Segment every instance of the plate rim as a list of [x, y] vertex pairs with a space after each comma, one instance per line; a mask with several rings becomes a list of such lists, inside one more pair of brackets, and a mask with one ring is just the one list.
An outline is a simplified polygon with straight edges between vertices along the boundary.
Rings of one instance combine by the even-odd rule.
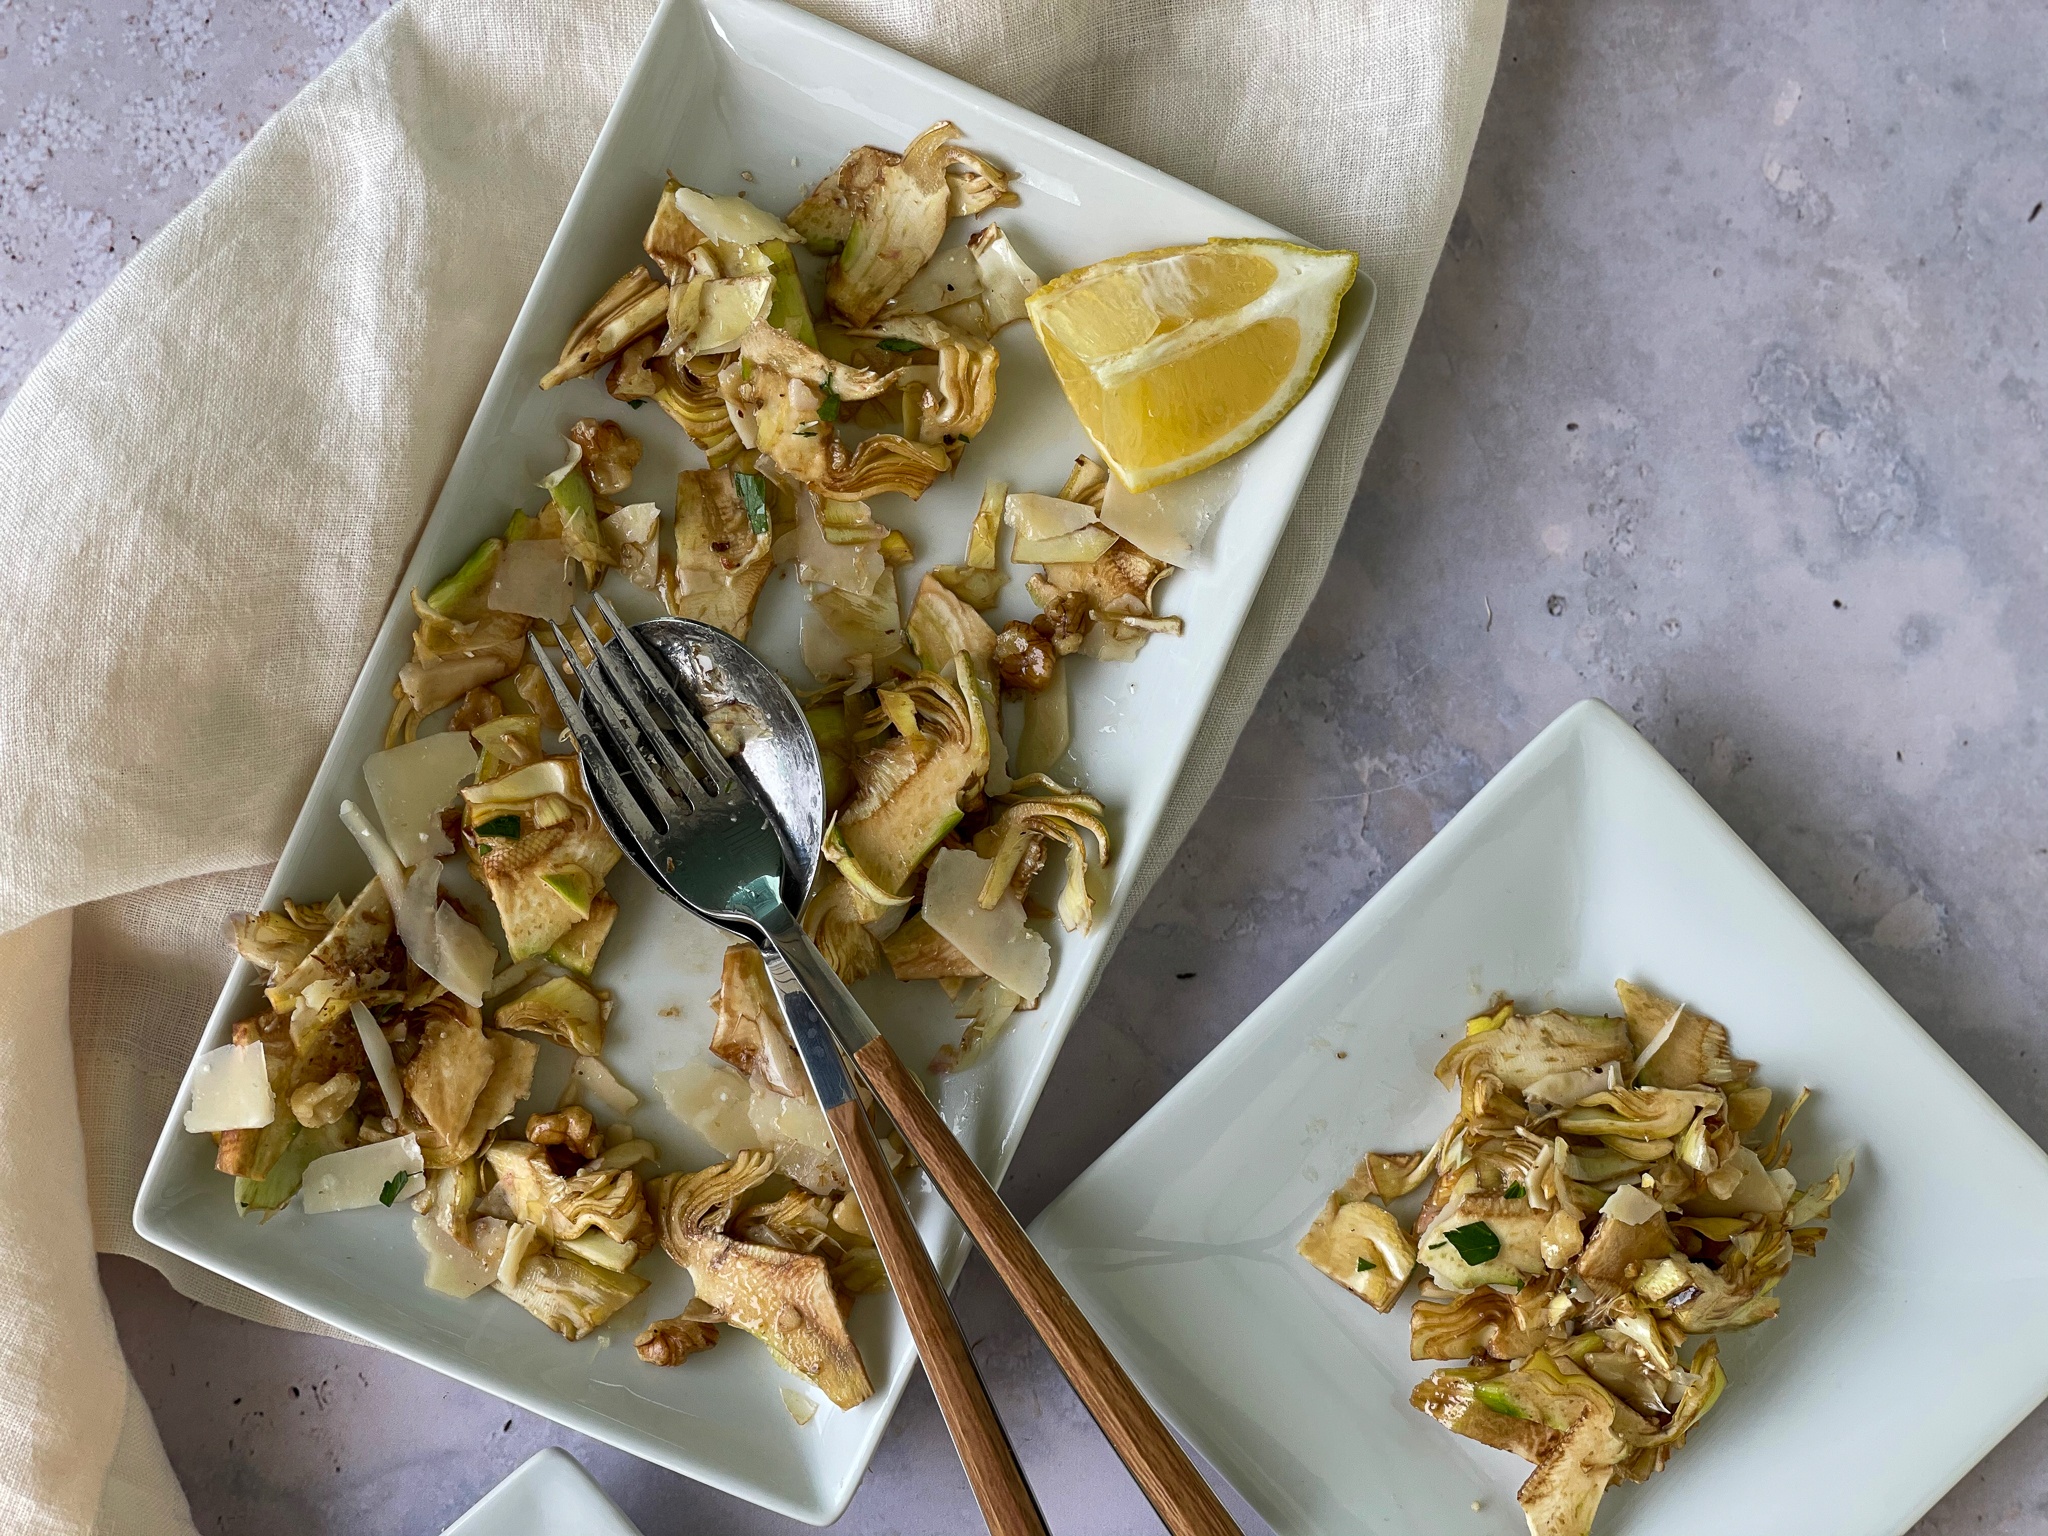
[[[323, 781], [342, 757], [340, 736], [366, 697], [387, 687], [373, 663], [394, 630], [409, 629], [413, 619], [405, 594], [427, 577], [424, 536], [473, 457], [491, 450], [479, 420], [513, 369], [511, 341], [542, 290], [586, 204], [599, 195], [591, 171], [637, 120], [626, 106], [655, 67], [656, 39], [675, 11], [692, 10], [725, 49], [721, 70], [744, 58], [721, 22], [731, 17], [794, 30], [879, 68], [904, 73], [969, 109], [999, 114], [1006, 132], [1027, 132], [1066, 152], [1184, 199], [1196, 207], [1293, 241], [1291, 233], [1180, 179], [900, 51], [778, 0], [660, 0], [513, 319], [442, 482], [419, 523], [384, 618], [366, 648], [364, 665], [344, 702], [261, 899], [265, 907], [275, 904], [325, 812], [314, 804]], [[361, 1340], [684, 1476], [810, 1525], [828, 1525], [846, 1511], [915, 1371], [906, 1366], [878, 1388], [869, 1427], [837, 1480], [805, 1479], [816, 1500], [792, 1498], [691, 1455], [686, 1445], [591, 1414], [582, 1403], [491, 1377], [467, 1356], [435, 1350], [287, 1283], [274, 1283], [236, 1258], [188, 1238], [170, 1223], [174, 1151], [185, 1137], [178, 1112], [188, 1097], [197, 1061], [245, 1003], [256, 969], [237, 956], [197, 1042], [139, 1185], [131, 1217], [138, 1236], [174, 1254]], [[1300, 487], [1322, 445], [1377, 308], [1377, 287], [1362, 266], [1346, 306], [1358, 305], [1329, 349], [1309, 395], [1296, 407], [1315, 430], [1299, 461], [1294, 500], [1279, 519], [1237, 633], [1241, 635], [1299, 502]], [[1087, 960], [1070, 1015], [1022, 1082], [1016, 1131], [998, 1146], [991, 1181], [998, 1183], [1020, 1144], [1057, 1060], [1114, 945]], [[947, 1240], [937, 1257], [950, 1286], [967, 1257], [966, 1235], [947, 1213]], [[1199, 695], [1204, 714], [1224, 680], [1220, 665]], [[1176, 784], [1194, 746], [1192, 734], [1172, 767]], [[1164, 820], [1164, 800], [1146, 831], [1147, 848]]]

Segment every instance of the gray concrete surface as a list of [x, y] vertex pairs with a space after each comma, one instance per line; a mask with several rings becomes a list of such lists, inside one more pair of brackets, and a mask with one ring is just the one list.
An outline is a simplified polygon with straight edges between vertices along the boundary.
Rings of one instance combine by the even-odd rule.
[[[2038, 1140], [2048, 1128], [2037, 1000], [2048, 993], [2048, 826], [2042, 780], [2048, 519], [2042, 510], [2048, 229], [2048, 12], [2036, 5], [1657, 0], [1635, 6], [1529, 3], [1516, 8], [1462, 213], [1334, 569], [1209, 811], [1140, 917], [1071, 1042], [1006, 1192], [1034, 1214], [1389, 876], [1541, 726], [1576, 698], [1603, 696], [1639, 725], [1878, 977]], [[109, 1259], [103, 1271], [129, 1353], [205, 1532], [433, 1532], [539, 1444], [567, 1443], [652, 1536], [796, 1529], [381, 1354], [196, 1312], [143, 1267]], [[10, 387], [79, 306], [376, 7], [314, 0], [153, 0], [144, 8], [17, 1], [0, 9], [0, 387]], [[1157, 1529], [1007, 1299], [978, 1264], [961, 1285], [961, 1309], [1055, 1527], [1071, 1536]], [[913, 1536], [977, 1528], [929, 1396], [914, 1388], [842, 1528]], [[2048, 1416], [2036, 1414], [1923, 1519], [1922, 1533], [2048, 1531]]]

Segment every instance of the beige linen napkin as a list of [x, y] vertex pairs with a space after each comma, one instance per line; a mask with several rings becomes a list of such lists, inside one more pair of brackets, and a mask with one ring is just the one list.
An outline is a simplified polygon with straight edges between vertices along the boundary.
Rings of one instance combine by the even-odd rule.
[[[93, 1245], [156, 1263], [186, 1295], [268, 1322], [311, 1327], [308, 1320], [141, 1243], [128, 1219], [141, 1171], [227, 963], [219, 919], [256, 900], [551, 232], [652, 11], [650, 0], [403, 0], [268, 125], [210, 188], [143, 250], [49, 353], [0, 419], [0, 592], [10, 617], [0, 647], [0, 1058], [11, 1097], [0, 1138], [0, 1525], [21, 1534], [190, 1532], [185, 1506], [119, 1352], [93, 1272]], [[1321, 578], [1406, 349], [1456, 203], [1496, 61], [1506, 0], [948, 0], [813, 0], [812, 9], [1143, 159], [1320, 244], [1356, 248], [1378, 290], [1379, 314], [1139, 882], [1149, 886], [1193, 821]]]

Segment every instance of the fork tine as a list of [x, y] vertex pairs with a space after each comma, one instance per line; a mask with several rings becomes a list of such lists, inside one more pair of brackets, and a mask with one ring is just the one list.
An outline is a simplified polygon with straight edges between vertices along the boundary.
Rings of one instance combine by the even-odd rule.
[[[658, 816], [673, 824], [683, 813], [683, 808], [659, 773], [659, 765], [605, 683], [580, 661], [560, 625], [549, 622], [561, 651], [564, 668], [575, 677], [582, 689], [582, 698], [618, 747], [618, 757], [649, 800]], [[688, 774], [680, 775], [680, 787], [691, 808], [702, 809], [709, 798]]]
[[[623, 701], [640, 731], [644, 742], [650, 744], [671, 775], [688, 790], [697, 787], [697, 780], [649, 706], [644, 692], [622, 662], [599, 642], [593, 628], [580, 610], [572, 610], [572, 616], [592, 650], [608, 684], [610, 694]], [[697, 804], [699, 796], [691, 795], [692, 802]]]
[[623, 820], [632, 836], [643, 844], [651, 842], [658, 834], [620, 777], [605, 748], [576, 699], [570, 693], [555, 664], [539, 643], [538, 635], [528, 634], [529, 646], [577, 746], [585, 772], [589, 774]]
[[711, 781], [714, 789], [721, 794], [730, 789], [737, 779], [694, 710], [667, 681], [655, 660], [601, 594], [593, 594], [596, 606], [613, 629], [628, 660], [643, 686], [673, 719], [679, 731]]

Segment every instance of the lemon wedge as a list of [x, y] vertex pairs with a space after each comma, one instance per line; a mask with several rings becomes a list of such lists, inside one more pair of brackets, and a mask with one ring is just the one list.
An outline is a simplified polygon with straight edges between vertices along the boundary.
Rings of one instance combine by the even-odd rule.
[[1028, 296], [1026, 312], [1082, 425], [1125, 487], [1138, 492], [1187, 476], [1242, 449], [1270, 429], [1302, 398], [1319, 370], [1338, 323], [1340, 301], [1356, 279], [1357, 255], [1265, 239], [1213, 239], [1205, 244], [1156, 249], [1106, 260], [1063, 274]]

